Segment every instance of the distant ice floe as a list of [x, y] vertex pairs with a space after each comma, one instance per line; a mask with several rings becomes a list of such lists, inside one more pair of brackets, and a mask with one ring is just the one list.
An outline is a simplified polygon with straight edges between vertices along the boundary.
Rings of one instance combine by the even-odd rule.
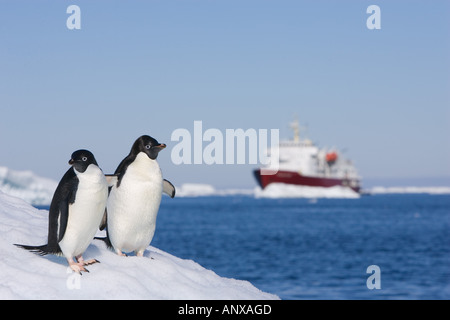
[[255, 188], [254, 193], [256, 198], [360, 198], [360, 195], [351, 189], [347, 187], [340, 186], [328, 187], [311, 187], [307, 186], [291, 185], [279, 183], [274, 183], [268, 185], [265, 189]]
[[249, 196], [253, 196], [257, 198], [358, 198], [359, 194], [348, 188], [339, 186], [329, 188], [300, 186], [274, 183], [269, 185], [263, 191], [259, 186], [252, 189], [223, 189], [219, 190], [208, 184], [200, 184], [186, 183], [176, 188], [176, 196], [181, 197], [221, 196], [242, 195]]
[[386, 187], [378, 186], [370, 189], [369, 192], [371, 194], [418, 194], [422, 193], [431, 194], [450, 194], [450, 187], [443, 186], [435, 187], [416, 187], [412, 186], [406, 187]]
[[218, 190], [213, 186], [208, 184], [190, 183], [185, 183], [180, 186], [176, 186], [176, 197], [190, 197], [213, 196], [219, 196], [242, 195], [247, 195], [252, 196], [254, 192], [253, 193], [253, 189], [224, 189]]
[[17, 171], [4, 167], [0, 167], [0, 191], [12, 196], [20, 198], [33, 205], [48, 205], [50, 204], [58, 183], [56, 181], [46, 178], [40, 177], [29, 171]]
[[215, 188], [211, 185], [207, 184], [203, 184], [185, 183], [180, 186], [176, 186], [176, 197], [186, 197], [207, 196], [214, 195], [216, 192]]
[[[339, 198], [356, 199], [360, 197], [360, 194], [347, 187], [339, 186], [324, 188], [326, 187], [313, 187], [275, 183], [270, 184], [264, 189], [257, 187], [250, 189], [217, 189], [213, 186], [208, 184], [203, 184], [187, 183], [176, 187], [176, 197], [193, 197], [216, 196], [227, 196], [238, 195], [253, 196], [256, 198]], [[418, 194], [422, 193], [431, 194], [450, 194], [450, 187], [374, 187], [363, 191], [364, 194]]]

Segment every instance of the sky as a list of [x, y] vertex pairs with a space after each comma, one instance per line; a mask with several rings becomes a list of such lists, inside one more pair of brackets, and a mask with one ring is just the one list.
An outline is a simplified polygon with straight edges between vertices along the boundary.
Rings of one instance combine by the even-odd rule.
[[[147, 134], [168, 145], [158, 158], [164, 177], [176, 185], [190, 182], [212, 184], [217, 187], [254, 187], [256, 183], [251, 172], [255, 165], [239, 165], [173, 164], [170, 152], [178, 142], [170, 139], [175, 129], [184, 128], [193, 133], [194, 121], [202, 121], [203, 129], [279, 129], [281, 139], [292, 138], [289, 123], [297, 116], [300, 123], [309, 128], [304, 134], [320, 146], [338, 146], [356, 164], [364, 185], [450, 185], [450, 1], [364, 1], [210, 0], [86, 1], [0, 0], [0, 165], [16, 170], [30, 170], [41, 176], [59, 180], [67, 169], [71, 153], [82, 148], [92, 151], [104, 173], [112, 173], [140, 135]], [[379, 5], [381, 29], [367, 29], [367, 6]], [[72, 3], [80, 7], [81, 29], [69, 29], [66, 23], [71, 14], [65, 11]]]

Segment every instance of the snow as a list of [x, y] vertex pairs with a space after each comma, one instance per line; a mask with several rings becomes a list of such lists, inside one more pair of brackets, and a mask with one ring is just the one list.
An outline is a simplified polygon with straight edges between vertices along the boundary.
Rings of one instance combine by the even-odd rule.
[[246, 281], [220, 277], [212, 271], [204, 268], [192, 260], [184, 260], [151, 246], [146, 250], [144, 257], [120, 257], [107, 248], [102, 241], [94, 240], [85, 253], [85, 259], [95, 258], [102, 262], [87, 267], [91, 273], [84, 273], [80, 276], [70, 270], [64, 257], [50, 256], [41, 257], [13, 245], [14, 243], [36, 245], [45, 244], [47, 235], [48, 211], [36, 209], [22, 200], [0, 192], [0, 299], [240, 299], [278, 299], [277, 296], [261, 291]]
[[40, 177], [29, 171], [17, 171], [4, 167], [0, 167], [0, 190], [7, 194], [18, 197], [34, 205], [49, 205], [50, 203], [58, 183], [56, 181], [46, 178]]

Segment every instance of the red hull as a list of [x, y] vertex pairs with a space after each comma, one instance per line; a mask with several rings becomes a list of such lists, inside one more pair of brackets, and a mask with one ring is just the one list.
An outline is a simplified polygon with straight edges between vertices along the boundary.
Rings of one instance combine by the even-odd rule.
[[258, 170], [254, 170], [254, 174], [259, 184], [263, 189], [271, 183], [280, 183], [318, 187], [348, 186], [356, 192], [360, 191], [359, 181], [354, 179], [340, 179], [330, 178], [316, 177], [304, 176], [296, 172], [286, 171], [279, 171], [273, 175], [261, 175], [261, 169], [256, 169]]

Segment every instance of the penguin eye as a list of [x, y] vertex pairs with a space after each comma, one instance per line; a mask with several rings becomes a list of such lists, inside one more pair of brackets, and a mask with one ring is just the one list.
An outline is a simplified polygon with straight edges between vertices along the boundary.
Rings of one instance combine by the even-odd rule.
[[146, 145], [145, 147], [146, 149], [150, 149], [152, 147], [150, 145]]
[[87, 157], [82, 157], [82, 161], [87, 161]]

